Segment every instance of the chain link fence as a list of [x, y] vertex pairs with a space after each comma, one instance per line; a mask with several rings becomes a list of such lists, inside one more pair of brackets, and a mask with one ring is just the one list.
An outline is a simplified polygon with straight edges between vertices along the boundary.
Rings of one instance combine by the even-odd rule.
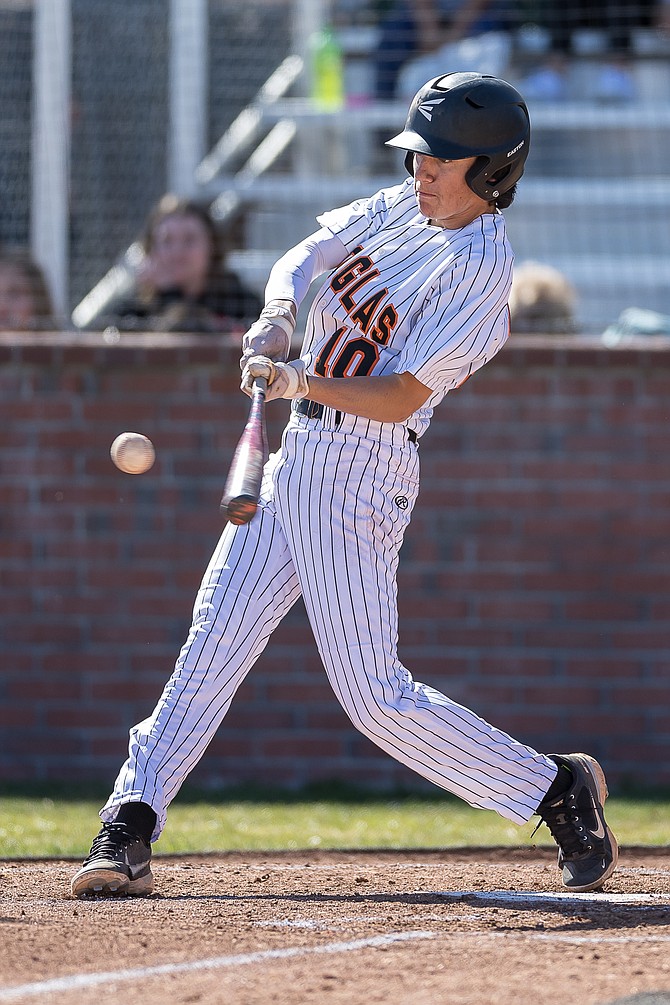
[[[655, 312], [659, 331], [670, 314], [670, 236], [665, 222], [670, 201], [670, 5], [661, 1], [642, 3], [537, 3], [494, 0], [456, 32], [459, 16], [474, 4], [437, 1], [429, 46], [411, 23], [413, 6], [386, 0], [315, 2], [292, 0], [208, 0], [204, 51], [192, 53], [194, 71], [205, 60], [204, 155], [224, 151], [205, 183], [195, 178], [188, 194], [213, 207], [234, 268], [260, 294], [272, 258], [315, 227], [315, 213], [403, 178], [402, 159], [382, 145], [401, 126], [414, 85], [439, 72], [466, 68], [498, 73], [518, 86], [527, 98], [534, 128], [532, 151], [516, 202], [505, 214], [519, 263], [534, 261], [557, 270], [574, 288], [575, 327], [584, 332], [601, 333], [628, 307]], [[175, 138], [170, 98], [178, 84], [172, 77], [176, 0], [69, 0], [70, 105], [53, 132], [67, 143], [67, 231], [63, 241], [67, 280], [61, 324], [73, 328], [71, 315], [137, 239], [150, 209], [170, 187], [169, 150]], [[55, 0], [0, 0], [0, 246], [39, 248], [34, 210], [36, 93], [35, 38], [39, 6]], [[314, 32], [327, 25], [341, 77], [330, 108], [312, 100], [317, 69]], [[263, 94], [264, 82], [293, 55], [303, 67], [278, 94]], [[239, 141], [240, 116], [251, 109], [256, 117]]]

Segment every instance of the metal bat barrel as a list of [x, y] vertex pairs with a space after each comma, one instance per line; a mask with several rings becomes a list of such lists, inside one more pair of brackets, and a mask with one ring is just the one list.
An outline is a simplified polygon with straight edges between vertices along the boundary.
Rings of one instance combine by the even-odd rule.
[[235, 451], [221, 501], [220, 509], [230, 522], [236, 525], [242, 525], [248, 523], [256, 513], [259, 499], [263, 468], [268, 456], [267, 437], [265, 419], [265, 399], [267, 383], [263, 378], [255, 378], [250, 409], [247, 422]]

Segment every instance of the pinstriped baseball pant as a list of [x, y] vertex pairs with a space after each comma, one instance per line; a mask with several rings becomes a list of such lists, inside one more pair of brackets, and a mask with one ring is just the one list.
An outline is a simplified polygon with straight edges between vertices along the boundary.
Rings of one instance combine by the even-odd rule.
[[397, 760], [476, 807], [491, 809], [519, 824], [529, 820], [557, 771], [553, 761], [499, 730], [433, 688], [415, 681], [397, 657], [396, 574], [401, 543], [418, 490], [418, 452], [401, 427], [379, 425], [383, 435], [373, 438], [321, 426], [315, 420], [293, 419], [285, 431], [280, 449], [266, 466], [260, 509], [250, 525], [225, 528], [206, 571], [195, 602], [192, 626], [172, 674], [153, 713], [130, 731], [129, 755], [100, 817], [113, 821], [120, 803], [139, 800], [151, 804], [158, 816], [154, 840], [164, 827], [169, 804], [206, 749], [229, 708], [238, 687], [264, 649], [274, 629], [302, 593], [323, 664], [334, 691], [354, 726]]

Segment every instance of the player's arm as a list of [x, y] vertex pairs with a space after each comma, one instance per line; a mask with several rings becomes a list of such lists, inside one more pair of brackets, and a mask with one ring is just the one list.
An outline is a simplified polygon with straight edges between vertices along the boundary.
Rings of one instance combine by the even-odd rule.
[[251, 395], [254, 380], [259, 377], [268, 381], [267, 401], [280, 397], [292, 399], [304, 397], [340, 411], [381, 422], [403, 422], [426, 402], [432, 393], [429, 388], [408, 372], [378, 376], [339, 378], [325, 378], [306, 374], [305, 362], [300, 359], [287, 363], [273, 361], [264, 356], [254, 356], [245, 366], [242, 376], [242, 390]]
[[427, 401], [433, 391], [408, 372], [380, 376], [332, 378], [309, 375], [309, 399], [340, 411], [381, 422], [403, 422]]
[[265, 291], [265, 305], [259, 318], [243, 336], [241, 367], [253, 356], [262, 355], [276, 361], [285, 361], [288, 356], [299, 307], [314, 279], [338, 265], [347, 257], [347, 249], [341, 241], [326, 228], [322, 228], [285, 253], [272, 268]]

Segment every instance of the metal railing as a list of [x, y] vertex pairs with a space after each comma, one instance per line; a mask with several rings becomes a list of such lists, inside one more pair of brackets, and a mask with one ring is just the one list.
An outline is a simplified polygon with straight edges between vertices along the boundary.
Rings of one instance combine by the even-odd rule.
[[[303, 71], [303, 59], [293, 55], [286, 58], [258, 91], [253, 100], [234, 120], [213, 149], [201, 162], [195, 171], [196, 197], [201, 193], [205, 202], [209, 201], [217, 178], [257, 143], [245, 164], [225, 181], [223, 191], [218, 184], [218, 193], [212, 200], [209, 208], [213, 219], [219, 224], [232, 217], [244, 202], [244, 196], [264, 173], [278, 160], [295, 137], [297, 128], [293, 120], [280, 117], [269, 120], [269, 111], [294, 85]], [[77, 328], [84, 329], [90, 327], [96, 319], [110, 312], [113, 305], [132, 290], [138, 270], [144, 258], [144, 251], [140, 242], [135, 240], [112, 267], [72, 311], [72, 321]], [[269, 122], [269, 132], [258, 142]]]

